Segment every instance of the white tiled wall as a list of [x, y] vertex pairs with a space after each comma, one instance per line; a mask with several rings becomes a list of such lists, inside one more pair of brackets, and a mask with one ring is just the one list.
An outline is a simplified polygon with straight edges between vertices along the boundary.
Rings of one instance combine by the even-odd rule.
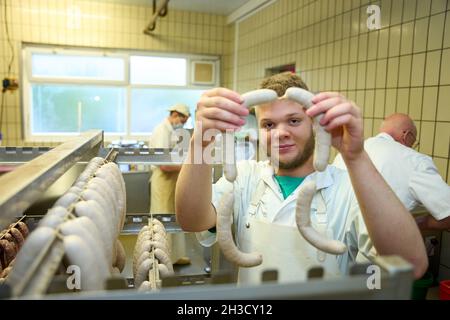
[[[450, 24], [448, 0], [280, 0], [239, 23], [238, 49], [237, 90], [243, 92], [256, 88], [268, 68], [296, 62], [297, 69], [314, 91], [337, 90], [355, 100], [363, 110], [366, 136], [375, 135], [382, 118], [393, 112], [407, 112], [418, 123], [421, 151], [438, 159], [443, 176], [450, 182], [449, 166], [450, 96]], [[8, 24], [15, 56], [10, 76], [19, 77], [18, 51], [22, 42], [83, 46], [222, 55], [222, 86], [233, 88], [234, 82], [235, 25], [225, 26], [225, 16], [182, 11], [170, 11], [166, 18], [159, 19], [153, 36], [144, 35], [142, 31], [148, 22], [153, 9], [149, 7], [81, 0], [6, 0]], [[22, 145], [20, 93], [6, 93], [3, 120], [4, 145]], [[0, 76], [5, 78], [11, 54], [6, 37], [3, 0], [2, 0], [0, 26]], [[382, 29], [370, 31], [366, 25], [368, 4], [375, 4], [381, 7]]]
[[[450, 183], [449, 162], [450, 102], [450, 8], [446, 0], [280, 0], [250, 17], [239, 24], [239, 43], [237, 88], [240, 93], [256, 88], [265, 75], [265, 69], [295, 62], [297, 70], [313, 91], [333, 90], [342, 92], [357, 103], [363, 110], [366, 137], [376, 134], [382, 119], [391, 113], [401, 112], [410, 114], [418, 126], [420, 141], [420, 151], [433, 157], [439, 164], [439, 168], [444, 178]], [[381, 30], [371, 30], [367, 28], [367, 8], [371, 3], [381, 7]], [[227, 68], [225, 77], [230, 78], [234, 68]]]

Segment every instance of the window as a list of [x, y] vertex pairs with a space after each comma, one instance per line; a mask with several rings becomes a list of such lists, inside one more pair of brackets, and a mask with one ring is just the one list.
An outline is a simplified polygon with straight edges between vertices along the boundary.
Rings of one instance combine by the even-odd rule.
[[125, 89], [118, 87], [105, 87], [97, 86], [93, 88], [88, 86], [34, 84], [32, 90], [31, 132], [35, 134], [51, 135], [55, 133], [64, 134], [81, 132], [92, 129], [101, 128], [107, 133], [125, 134]]
[[66, 79], [99, 80], [125, 81], [125, 60], [122, 58], [99, 56], [84, 56], [32, 53], [32, 66], [31, 70], [33, 78], [43, 78], [52, 79], [50, 78]]
[[[143, 134], [149, 134], [153, 129], [162, 119], [168, 115], [168, 107], [181, 101], [189, 106], [191, 115], [194, 115], [196, 104], [204, 90], [186, 89], [133, 89], [131, 97], [132, 104], [131, 121], [131, 127], [133, 132]], [[188, 121], [185, 125], [186, 128], [193, 128], [193, 117], [190, 117]]]
[[[29, 45], [23, 48], [23, 96], [25, 139], [29, 141], [62, 141], [69, 135], [76, 135], [86, 130], [95, 129], [103, 130], [107, 140], [126, 139], [142, 139], [147, 140], [155, 126], [168, 116], [168, 108], [175, 103], [183, 103], [189, 106], [193, 115], [199, 98], [204, 91], [218, 85], [219, 74], [214, 71], [213, 76], [214, 81], [206, 85], [193, 82], [195, 70], [191, 69], [192, 61], [204, 61], [214, 65], [213, 70], [218, 70], [219, 61], [218, 57], [191, 55], [157, 55], [120, 51], [105, 52], [101, 50], [50, 48]], [[184, 127], [193, 128], [193, 116]]]
[[131, 76], [131, 84], [157, 85], [186, 86], [187, 82], [186, 75], [186, 59], [182, 58], [151, 57], [150, 57], [140, 56], [130, 56]]

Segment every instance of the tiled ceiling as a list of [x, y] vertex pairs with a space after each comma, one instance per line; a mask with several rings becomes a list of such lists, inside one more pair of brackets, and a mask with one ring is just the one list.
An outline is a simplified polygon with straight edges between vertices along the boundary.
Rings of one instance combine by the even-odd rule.
[[[169, 0], [169, 9], [200, 12], [217, 14], [228, 15], [251, 0]], [[96, 0], [98, 1], [107, 2], [111, 2], [124, 4], [137, 5], [142, 5], [153, 6], [153, 0]], [[158, 2], [162, 0], [157, 0]]]

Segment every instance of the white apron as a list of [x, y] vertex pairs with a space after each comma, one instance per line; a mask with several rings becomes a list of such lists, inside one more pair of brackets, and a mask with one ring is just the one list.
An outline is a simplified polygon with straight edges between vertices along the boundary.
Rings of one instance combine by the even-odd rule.
[[[278, 272], [278, 283], [306, 281], [308, 272], [311, 268], [321, 266], [324, 268], [324, 278], [331, 278], [341, 275], [338, 264], [336, 255], [327, 254], [310, 245], [302, 236], [296, 227], [283, 225], [262, 221], [256, 217], [257, 214], [260, 209], [259, 202], [264, 191], [264, 183], [260, 183], [255, 193], [248, 213], [245, 217], [246, 221], [238, 226], [240, 249], [244, 252], [259, 252], [263, 257], [263, 261], [261, 265], [250, 268], [239, 267], [238, 280], [238, 284], [260, 284], [263, 270], [276, 269]], [[312, 223], [317, 231], [332, 239], [332, 231], [327, 229], [328, 226], [325, 202], [320, 192], [320, 196], [317, 196], [317, 223]]]

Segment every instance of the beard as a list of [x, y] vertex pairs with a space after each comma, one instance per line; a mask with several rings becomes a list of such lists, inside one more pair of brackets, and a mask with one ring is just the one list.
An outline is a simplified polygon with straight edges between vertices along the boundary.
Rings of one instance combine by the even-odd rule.
[[[278, 161], [278, 168], [286, 170], [298, 168], [299, 167], [306, 163], [313, 153], [314, 151], [315, 145], [315, 141], [314, 136], [312, 131], [311, 129], [311, 134], [304, 147], [304, 150], [299, 152], [295, 157], [295, 158], [289, 161], [285, 162], [282, 162], [279, 158]], [[270, 152], [268, 152], [268, 155], [270, 159]]]

